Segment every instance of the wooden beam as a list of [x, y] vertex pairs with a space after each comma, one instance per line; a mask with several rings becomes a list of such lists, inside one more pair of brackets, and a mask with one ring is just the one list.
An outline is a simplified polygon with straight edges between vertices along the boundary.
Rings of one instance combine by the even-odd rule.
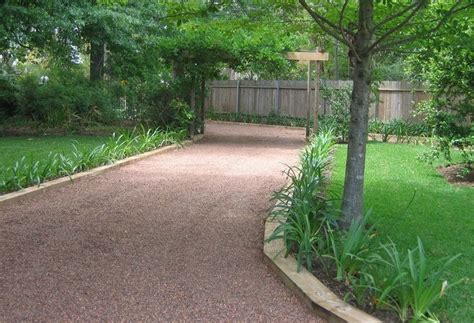
[[313, 133], [315, 136], [318, 132], [318, 119], [320, 100], [320, 81], [321, 67], [321, 63], [320, 61], [316, 61], [316, 69], [315, 90], [314, 92], [315, 96], [315, 102], [313, 114]]
[[326, 61], [330, 58], [327, 52], [288, 52], [287, 54], [286, 52], [286, 57], [291, 60], [308, 61]]

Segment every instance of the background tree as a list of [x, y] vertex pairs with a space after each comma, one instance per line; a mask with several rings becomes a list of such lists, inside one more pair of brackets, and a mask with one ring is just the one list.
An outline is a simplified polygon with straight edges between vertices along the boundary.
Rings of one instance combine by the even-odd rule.
[[447, 162], [452, 162], [452, 156], [451, 151], [455, 148], [461, 152], [463, 166], [459, 170], [459, 176], [468, 176], [473, 171], [474, 157], [474, 128], [471, 121], [474, 116], [474, 41], [473, 16], [465, 15], [456, 17], [447, 23], [444, 29], [439, 31], [436, 38], [428, 38], [420, 40], [418, 46], [408, 58], [408, 69], [415, 80], [426, 80], [428, 84], [432, 98], [418, 107], [417, 111], [431, 129], [432, 134], [436, 139], [430, 152], [423, 155], [422, 159], [431, 162], [437, 158], [444, 158]]

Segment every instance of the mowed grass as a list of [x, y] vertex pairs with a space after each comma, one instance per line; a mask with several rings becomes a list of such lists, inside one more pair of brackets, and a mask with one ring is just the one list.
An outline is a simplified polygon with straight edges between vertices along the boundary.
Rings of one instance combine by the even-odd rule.
[[[443, 298], [433, 309], [440, 320], [455, 322], [474, 322], [474, 188], [457, 186], [449, 183], [441, 176], [433, 166], [417, 161], [416, 157], [429, 148], [422, 146], [371, 142], [367, 147], [365, 186], [365, 203], [366, 209], [372, 208], [372, 222], [376, 223], [382, 237], [390, 237], [403, 250], [416, 247], [416, 236], [421, 238], [428, 254], [435, 259], [462, 253], [462, 257], [455, 261], [450, 270], [449, 283], [464, 279], [461, 284], [448, 291], [448, 297]], [[338, 145], [336, 151], [331, 190], [342, 195], [347, 145]]]
[[61, 153], [67, 155], [71, 153], [73, 144], [82, 149], [93, 148], [105, 142], [108, 137], [94, 136], [39, 136], [37, 137], [0, 137], [0, 167], [11, 167], [24, 156], [28, 162], [33, 161], [40, 161], [43, 159], [47, 158], [50, 152], [57, 153]]

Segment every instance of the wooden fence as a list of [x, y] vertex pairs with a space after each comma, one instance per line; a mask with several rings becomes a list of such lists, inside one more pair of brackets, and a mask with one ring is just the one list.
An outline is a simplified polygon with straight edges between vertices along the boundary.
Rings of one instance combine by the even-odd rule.
[[[307, 97], [306, 81], [247, 81], [232, 80], [228, 81], [213, 81], [209, 83], [210, 92], [206, 100], [205, 109], [220, 113], [239, 113], [266, 116], [272, 113], [279, 115], [304, 118], [306, 115]], [[369, 117], [386, 121], [395, 119], [414, 120], [413, 114], [414, 106], [419, 102], [431, 98], [424, 87], [416, 87], [404, 81], [385, 81], [380, 84], [378, 99], [374, 98], [369, 110]], [[329, 88], [339, 89], [352, 86], [352, 81], [324, 81], [320, 84]], [[321, 98], [320, 114], [330, 113], [331, 107], [325, 100]], [[313, 83], [312, 100], [312, 107], [314, 104], [314, 85]]]

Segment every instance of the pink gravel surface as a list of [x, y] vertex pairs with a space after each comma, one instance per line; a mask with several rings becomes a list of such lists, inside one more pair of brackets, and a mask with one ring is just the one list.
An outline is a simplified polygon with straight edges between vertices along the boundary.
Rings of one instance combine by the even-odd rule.
[[270, 194], [285, 184], [284, 165], [297, 162], [297, 151], [303, 146], [304, 131], [299, 129], [208, 123], [206, 137], [191, 147], [149, 158], [128, 166], [0, 208], [0, 321], [112, 321], [123, 320], [174, 321], [178, 320], [227, 321], [320, 321], [282, 283], [263, 260], [262, 246], [264, 219], [271, 205]]

